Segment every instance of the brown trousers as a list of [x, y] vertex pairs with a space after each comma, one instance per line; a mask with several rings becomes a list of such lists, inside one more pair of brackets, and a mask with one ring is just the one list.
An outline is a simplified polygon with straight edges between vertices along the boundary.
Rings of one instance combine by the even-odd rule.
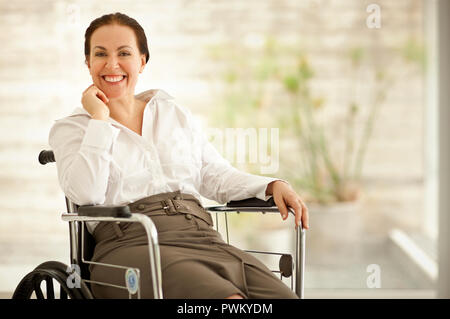
[[[255, 257], [224, 242], [219, 232], [214, 230], [211, 215], [205, 210], [194, 196], [177, 192], [154, 195], [129, 204], [132, 213], [142, 213], [150, 217], [157, 227], [161, 261], [163, 297], [182, 299], [210, 299], [225, 298], [237, 293], [245, 298], [298, 298], [296, 294]], [[151, 279], [147, 237], [143, 227], [138, 223], [124, 223], [100, 222], [94, 230], [96, 245], [92, 261], [140, 268], [141, 298], [153, 298], [153, 288]], [[125, 270], [96, 265], [90, 265], [91, 279], [125, 287]], [[91, 284], [92, 292], [96, 298], [129, 298], [128, 290], [96, 284]], [[170, 204], [170, 209], [157, 208], [161, 203], [164, 207]]]

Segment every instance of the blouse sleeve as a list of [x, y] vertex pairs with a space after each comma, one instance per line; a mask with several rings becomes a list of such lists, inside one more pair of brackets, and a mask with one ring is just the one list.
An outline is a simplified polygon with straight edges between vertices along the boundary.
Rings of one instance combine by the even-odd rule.
[[112, 147], [118, 135], [120, 130], [114, 127], [109, 123], [101, 120], [89, 119], [87, 126], [81, 124], [74, 119], [69, 118], [57, 121], [50, 130], [49, 137], [49, 144], [54, 152], [57, 168], [59, 182], [62, 189], [66, 196], [72, 201], [78, 205], [90, 205], [101, 204], [105, 201], [110, 169], [110, 164], [112, 157]]

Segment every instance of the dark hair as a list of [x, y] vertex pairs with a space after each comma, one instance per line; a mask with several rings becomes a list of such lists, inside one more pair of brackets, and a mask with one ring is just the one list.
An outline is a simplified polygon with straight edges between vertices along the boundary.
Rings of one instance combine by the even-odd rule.
[[95, 30], [102, 26], [116, 24], [126, 26], [132, 28], [135, 34], [137, 41], [138, 48], [141, 54], [145, 54], [147, 63], [149, 59], [149, 52], [147, 44], [147, 39], [144, 31], [140, 24], [134, 19], [122, 13], [116, 12], [117, 13], [104, 15], [92, 21], [89, 26], [86, 30], [85, 35], [85, 42], [84, 47], [86, 57], [90, 56], [90, 43], [91, 37]]

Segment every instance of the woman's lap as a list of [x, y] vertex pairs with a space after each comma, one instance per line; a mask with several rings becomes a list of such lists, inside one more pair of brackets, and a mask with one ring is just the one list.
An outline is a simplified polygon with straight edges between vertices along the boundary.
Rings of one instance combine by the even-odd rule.
[[[207, 299], [220, 298], [225, 298], [234, 294], [239, 294], [247, 298], [299, 298], [262, 263], [255, 257], [235, 247], [224, 243], [219, 233], [212, 228], [205, 218], [190, 217], [178, 214], [176, 215], [151, 217], [158, 231], [162, 278], [163, 298], [180, 298], [189, 299], [203, 298]], [[93, 260], [97, 262], [140, 268], [141, 292], [141, 298], [153, 298], [153, 287], [150, 274], [149, 250], [145, 233], [141, 225], [134, 223], [120, 226], [119, 230], [111, 223], [100, 226], [96, 239], [102, 238], [95, 248]], [[112, 283], [110, 284], [125, 286], [125, 270], [100, 266], [91, 266], [91, 280]], [[97, 298], [129, 298], [127, 289], [122, 289], [92, 284], [93, 295]]]
[[[208, 261], [202, 258], [188, 258], [184, 256], [179, 257], [178, 261], [165, 266], [164, 257], [172, 247], [162, 245], [160, 249], [162, 264], [162, 285], [164, 298], [191, 299], [206, 299], [225, 298], [234, 294], [239, 294], [246, 298], [258, 299], [273, 298], [297, 298], [297, 296], [268, 269], [260, 266], [260, 262], [250, 263], [243, 262], [231, 255], [227, 260], [219, 251], [217, 255], [212, 253]], [[102, 258], [99, 262], [138, 268], [141, 276], [141, 298], [153, 298], [153, 287], [149, 269], [148, 245], [117, 248]], [[91, 280], [110, 283], [116, 285], [125, 285], [125, 273], [124, 269], [108, 268], [96, 265], [91, 273]], [[128, 290], [92, 284], [93, 293], [96, 298], [112, 298], [117, 299], [128, 298]], [[242, 251], [243, 256], [248, 255], [246, 261], [256, 258]], [[234, 251], [239, 250], [233, 246]]]

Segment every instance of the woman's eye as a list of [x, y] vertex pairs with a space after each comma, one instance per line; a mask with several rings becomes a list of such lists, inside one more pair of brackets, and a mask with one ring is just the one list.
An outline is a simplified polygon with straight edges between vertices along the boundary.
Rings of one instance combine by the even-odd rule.
[[[94, 56], [100, 56], [98, 57], [105, 56], [107, 55], [103, 52], [98, 52], [94, 54], [96, 55]], [[121, 52], [120, 51], [119, 56], [127, 56], [131, 55], [130, 53], [126, 52]]]

